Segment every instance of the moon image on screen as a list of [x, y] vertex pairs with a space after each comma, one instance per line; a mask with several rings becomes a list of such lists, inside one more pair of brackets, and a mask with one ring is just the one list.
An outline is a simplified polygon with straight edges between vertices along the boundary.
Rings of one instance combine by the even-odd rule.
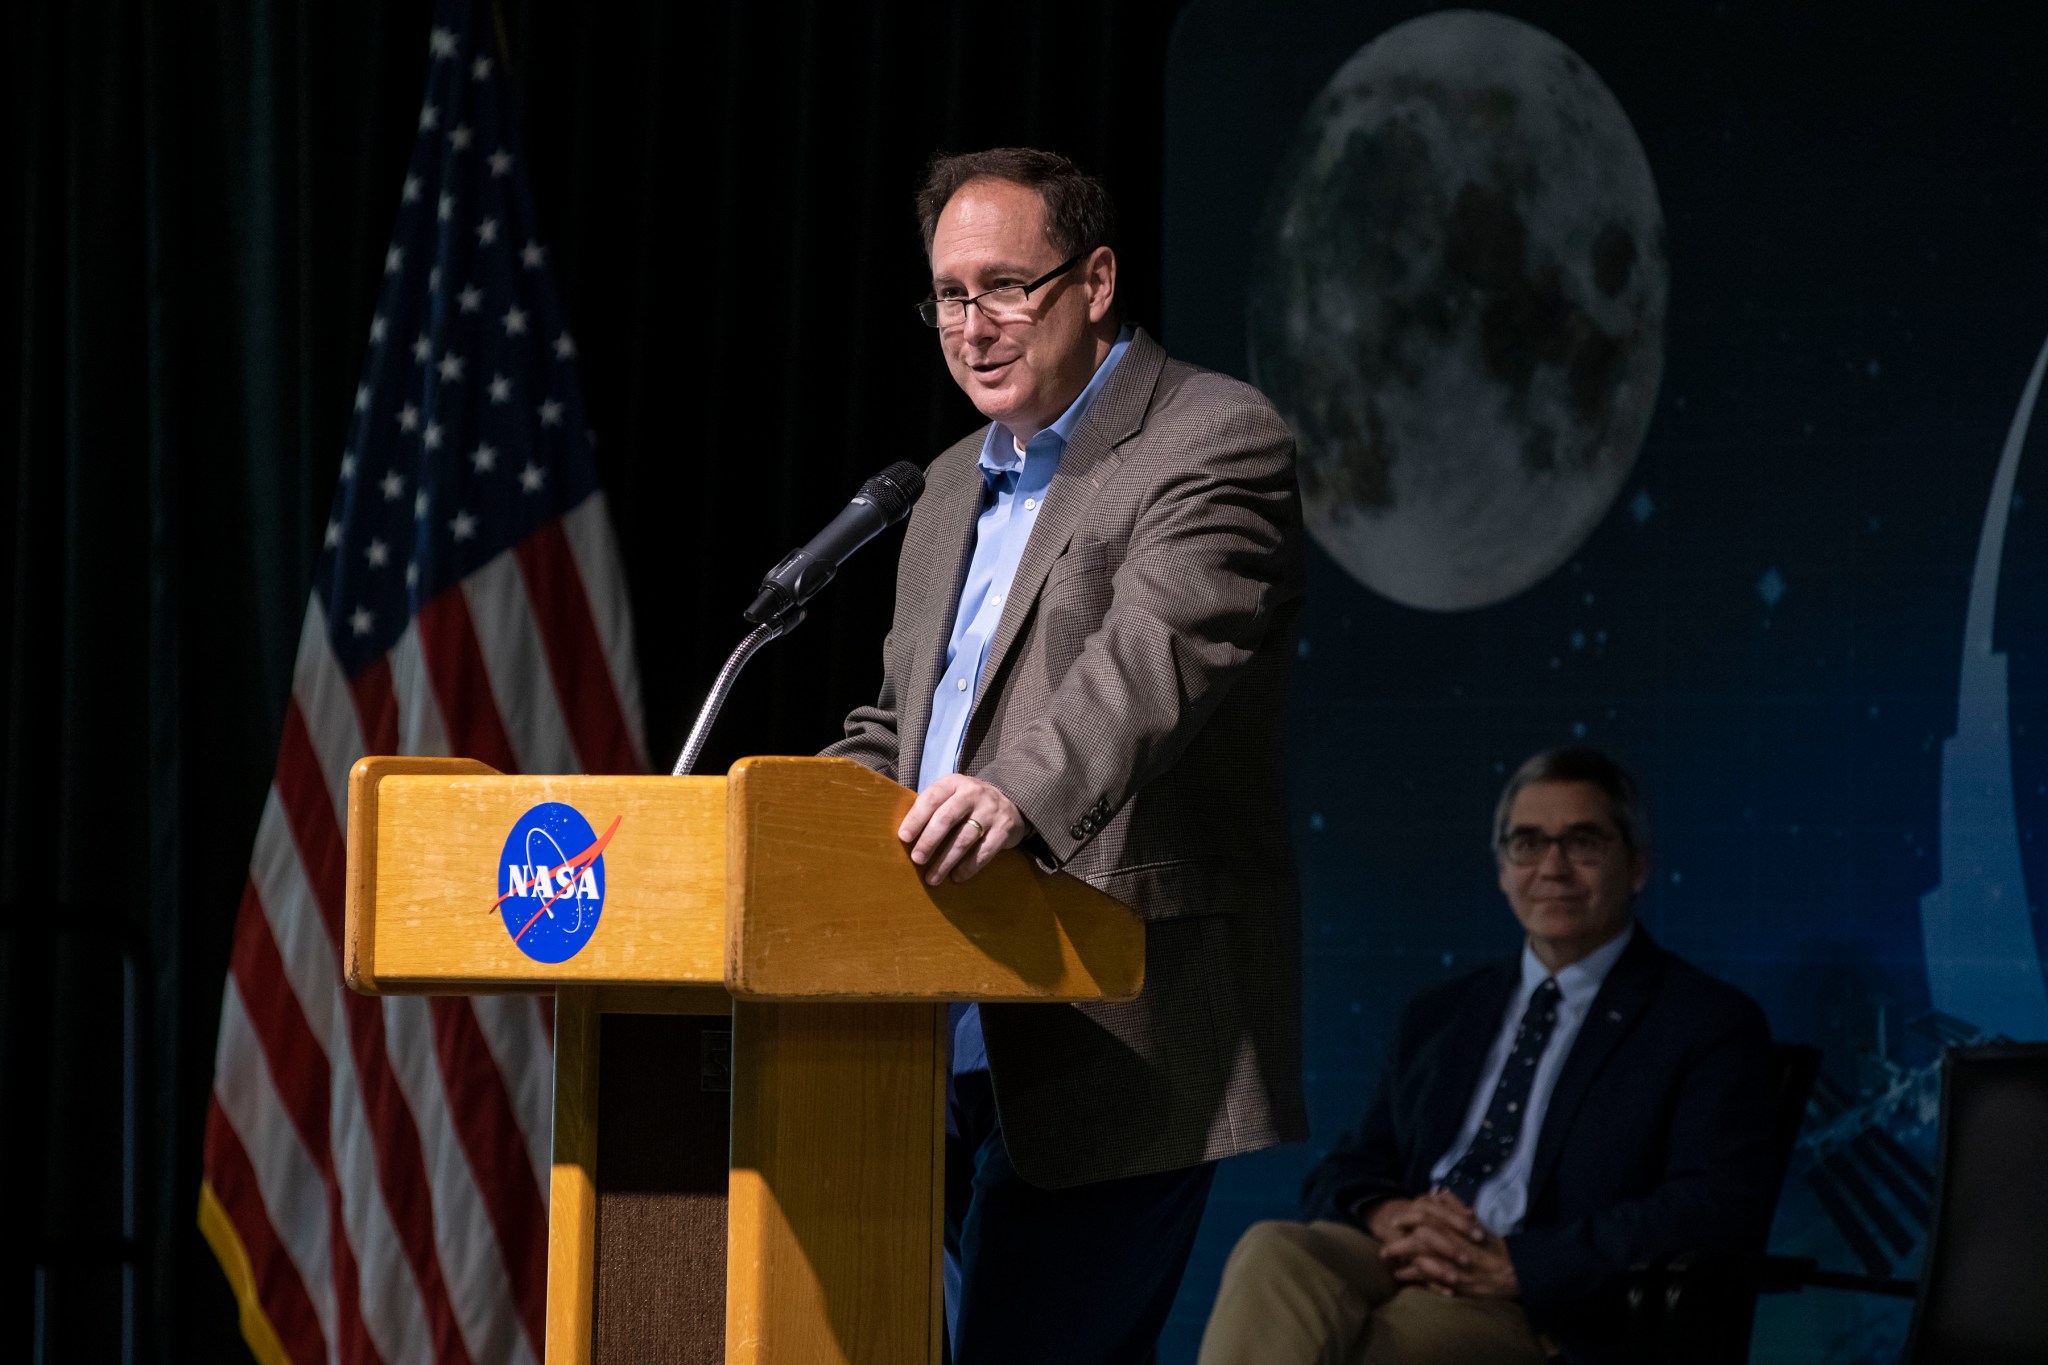
[[1351, 56], [1318, 94], [1277, 167], [1256, 236], [1248, 296], [1248, 341], [1254, 381], [1270, 395], [1297, 437], [1307, 524], [1320, 545], [1365, 586], [1411, 608], [1458, 612], [1503, 602], [1537, 583], [1567, 559], [1603, 517], [1631, 470], [1651, 418], [1662, 369], [1668, 269], [1663, 218], [1647, 158], [1622, 107], [1584, 60], [1542, 30], [1496, 13], [1450, 10], [1394, 26]]

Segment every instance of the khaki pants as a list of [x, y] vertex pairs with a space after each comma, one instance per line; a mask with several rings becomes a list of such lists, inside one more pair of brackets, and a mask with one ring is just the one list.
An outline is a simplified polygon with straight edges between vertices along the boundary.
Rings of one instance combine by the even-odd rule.
[[1350, 1223], [1266, 1221], [1249, 1228], [1229, 1258], [1199, 1356], [1199, 1365], [1542, 1365], [1553, 1353], [1533, 1331], [1517, 1301], [1453, 1298], [1397, 1283], [1379, 1258], [1379, 1242]]

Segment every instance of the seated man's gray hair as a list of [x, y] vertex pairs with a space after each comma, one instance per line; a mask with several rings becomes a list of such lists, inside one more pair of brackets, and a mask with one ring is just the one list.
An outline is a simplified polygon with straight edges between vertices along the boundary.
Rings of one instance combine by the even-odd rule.
[[1584, 746], [1544, 750], [1525, 761], [1508, 780], [1496, 805], [1492, 841], [1497, 849], [1508, 834], [1508, 823], [1516, 796], [1527, 786], [1547, 782], [1583, 782], [1597, 787], [1608, 797], [1614, 824], [1626, 847], [1639, 859], [1649, 854], [1649, 829], [1639, 785], [1622, 765], [1598, 750]]

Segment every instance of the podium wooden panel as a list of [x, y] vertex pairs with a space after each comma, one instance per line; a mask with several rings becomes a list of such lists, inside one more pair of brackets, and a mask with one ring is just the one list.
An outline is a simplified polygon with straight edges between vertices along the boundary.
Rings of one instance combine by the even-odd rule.
[[[724, 778], [508, 777], [467, 759], [365, 758], [350, 775], [346, 965], [350, 986], [369, 993], [446, 994], [551, 990], [557, 995], [546, 1365], [649, 1359], [689, 1362], [931, 1362], [940, 1360], [946, 1000], [1053, 1001], [1129, 998], [1143, 984], [1144, 928], [1123, 905], [1009, 851], [966, 886], [926, 887], [893, 834], [913, 794], [843, 759], [745, 759]], [[546, 801], [567, 804], [604, 832], [605, 889], [597, 926], [581, 949], [561, 963], [536, 962], [517, 947], [496, 909], [505, 839], [524, 814]]]

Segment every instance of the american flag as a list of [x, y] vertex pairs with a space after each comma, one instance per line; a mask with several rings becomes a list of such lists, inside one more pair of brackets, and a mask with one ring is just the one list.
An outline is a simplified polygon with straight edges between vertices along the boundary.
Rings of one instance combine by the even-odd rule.
[[543, 1356], [552, 1017], [535, 997], [372, 999], [347, 991], [340, 976], [347, 771], [364, 753], [463, 754], [507, 772], [638, 772], [647, 770], [627, 600], [575, 375], [576, 350], [555, 291], [509, 115], [505, 73], [483, 26], [460, 0], [441, 0], [429, 41], [429, 79], [335, 497], [299, 646], [290, 705], [235, 930], [204, 1148], [200, 1224], [240, 1298], [243, 1332], [260, 1362], [524, 1362]]

